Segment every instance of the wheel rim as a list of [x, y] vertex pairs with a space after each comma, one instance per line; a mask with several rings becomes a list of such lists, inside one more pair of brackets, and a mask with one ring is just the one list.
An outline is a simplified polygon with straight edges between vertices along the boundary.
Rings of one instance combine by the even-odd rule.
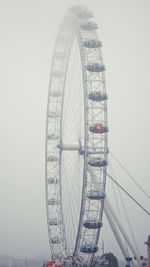
[[[83, 259], [87, 262], [91, 262], [94, 254], [97, 250], [97, 245], [100, 231], [103, 211], [105, 186], [106, 182], [107, 155], [108, 151], [107, 146], [107, 103], [104, 68], [97, 72], [98, 67], [103, 66], [103, 62], [100, 47], [94, 48], [89, 48], [84, 44], [90, 40], [98, 40], [97, 35], [95, 30], [88, 30], [80, 26], [85, 21], [78, 19], [74, 14], [70, 13], [61, 27], [56, 43], [52, 66], [50, 85], [48, 100], [47, 125], [46, 138], [46, 190], [47, 218], [51, 251], [54, 257], [58, 256], [63, 257], [67, 255], [68, 251], [67, 234], [66, 234], [63, 203], [64, 198], [63, 193], [63, 169], [65, 150], [72, 151], [73, 149], [77, 151], [79, 157], [83, 157], [83, 172], [82, 193], [80, 214], [76, 224], [78, 224], [78, 229], [75, 231], [77, 236], [73, 244], [74, 247], [73, 252], [74, 259]], [[69, 61], [73, 45], [74, 35], [77, 38], [80, 55], [82, 74], [83, 92], [84, 128], [84, 140], [80, 135], [78, 143], [70, 145], [70, 149], [65, 143], [64, 136], [63, 129], [64, 121], [65, 89], [67, 82], [67, 73], [69, 73]], [[55, 183], [50, 183], [49, 178], [55, 178]], [[57, 221], [57, 225], [52, 224], [51, 220]], [[90, 62], [100, 64], [96, 67]], [[104, 129], [100, 128], [105, 125]], [[54, 232], [57, 233], [54, 237]], [[91, 67], [96, 69], [90, 69]]]

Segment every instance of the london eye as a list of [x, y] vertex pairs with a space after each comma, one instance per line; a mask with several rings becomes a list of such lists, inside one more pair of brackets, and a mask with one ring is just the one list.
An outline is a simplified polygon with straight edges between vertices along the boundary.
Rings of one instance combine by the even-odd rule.
[[[58, 263], [66, 262], [77, 266], [91, 266], [95, 258], [95, 254], [99, 249], [99, 240], [101, 229], [103, 226], [103, 211], [120, 249], [126, 260], [127, 264], [134, 266], [130, 253], [132, 253], [139, 266], [142, 266], [140, 256], [128, 218], [127, 220], [131, 234], [129, 237], [120, 220], [112, 206], [108, 195], [106, 195], [106, 175], [129, 197], [146, 213], [150, 216], [150, 213], [108, 173], [107, 168], [112, 164], [108, 164], [108, 152], [114, 158], [128, 175], [146, 196], [150, 198], [134, 178], [129, 173], [109, 150], [108, 145], [107, 101], [108, 97], [106, 92], [105, 73], [105, 68], [101, 51], [102, 43], [97, 34], [98, 25], [93, 20], [93, 14], [86, 7], [80, 6], [75, 6], [69, 9], [63, 22], [60, 27], [56, 40], [51, 69], [47, 108], [46, 133], [45, 174], [46, 204], [48, 232], [51, 255]], [[126, 249], [125, 245], [128, 245], [130, 252]], [[133, 243], [129, 239], [132, 235]]]
[[108, 148], [107, 145], [107, 135], [108, 131], [107, 118], [107, 99], [105, 79], [105, 68], [103, 61], [101, 50], [102, 44], [97, 35], [97, 24], [92, 20], [93, 14], [86, 8], [79, 5], [69, 9], [65, 19], [60, 28], [56, 42], [51, 71], [47, 110], [46, 151], [46, 196], [47, 218], [49, 239], [52, 256], [56, 258], [65, 257], [69, 254], [76, 260], [90, 263], [98, 249], [98, 243], [102, 221], [105, 193], [107, 161]]

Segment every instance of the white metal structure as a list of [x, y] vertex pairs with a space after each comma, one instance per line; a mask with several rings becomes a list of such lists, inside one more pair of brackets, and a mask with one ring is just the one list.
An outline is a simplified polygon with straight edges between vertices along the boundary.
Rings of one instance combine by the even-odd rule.
[[140, 267], [142, 266], [142, 264], [140, 260], [140, 255], [139, 257], [136, 247], [135, 249], [131, 241], [123, 226], [112, 206], [110, 202], [107, 197], [107, 199], [105, 202], [104, 212], [112, 230], [120, 248], [126, 260], [128, 257], [127, 251], [124, 248], [124, 246], [120, 237], [120, 233], [121, 233], [124, 239], [128, 245], [133, 254], [137, 261]]
[[[51, 71], [48, 98], [46, 140], [46, 176], [45, 180], [46, 188], [46, 196], [47, 218], [49, 239], [52, 256], [56, 258], [64, 257], [71, 253], [73, 257], [74, 261], [82, 261], [90, 263], [95, 253], [98, 249], [97, 245], [101, 228], [105, 194], [107, 159], [108, 148], [107, 147], [107, 100], [103, 60], [101, 50], [102, 45], [97, 36], [97, 24], [91, 21], [92, 14], [86, 7], [78, 6], [70, 9], [65, 19], [61, 26], [56, 42]], [[74, 196], [74, 190], [78, 193]], [[70, 203], [67, 202], [68, 195]], [[68, 183], [73, 184], [72, 188]], [[74, 239], [71, 238], [75, 235]]]

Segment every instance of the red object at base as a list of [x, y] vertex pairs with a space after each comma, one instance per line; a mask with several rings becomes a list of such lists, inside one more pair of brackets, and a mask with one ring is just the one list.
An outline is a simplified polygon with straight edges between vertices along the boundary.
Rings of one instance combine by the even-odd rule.
[[47, 262], [45, 266], [46, 267], [62, 267], [62, 265], [60, 264], [55, 264], [55, 260], [54, 259], [52, 260]]
[[56, 261], [52, 260], [50, 262], [49, 260], [46, 264], [46, 267], [55, 267], [56, 265], [55, 266], [55, 262]]

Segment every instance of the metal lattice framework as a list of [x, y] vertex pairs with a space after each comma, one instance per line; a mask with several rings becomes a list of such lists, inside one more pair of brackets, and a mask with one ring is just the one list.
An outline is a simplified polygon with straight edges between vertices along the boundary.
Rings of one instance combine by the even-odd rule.
[[[63, 175], [64, 169], [63, 165], [68, 152], [69, 157], [75, 153], [79, 159], [81, 158], [82, 164], [77, 165], [81, 170], [82, 182], [79, 218], [75, 218], [77, 227], [75, 240], [72, 253], [74, 260], [79, 260], [83, 259], [86, 262], [91, 262], [94, 255], [98, 248], [97, 246], [101, 227], [105, 194], [107, 159], [108, 148], [107, 147], [107, 134], [108, 130], [107, 123], [107, 100], [103, 60], [101, 50], [102, 45], [97, 36], [97, 25], [91, 21], [92, 14], [85, 7], [73, 7], [68, 13], [63, 23], [60, 28], [56, 42], [51, 71], [50, 82], [48, 97], [47, 119], [46, 142], [46, 196], [47, 218], [50, 247], [53, 257], [57, 258], [64, 257], [68, 254], [67, 230], [65, 227], [64, 204], [63, 187], [68, 182], [64, 180]], [[66, 115], [65, 106], [67, 102], [65, 98], [68, 88], [73, 91], [73, 79], [74, 75], [81, 77], [76, 79], [76, 87], [79, 87], [79, 94], [81, 99], [82, 119], [78, 124], [83, 125], [74, 143], [63, 130], [63, 125], [69, 124], [69, 129], [72, 127]], [[73, 69], [70, 69], [73, 46], [80, 59], [80, 66], [75, 66], [77, 75], [73, 73]], [[71, 76], [72, 85], [67, 85], [69, 79], [67, 75]], [[76, 107], [72, 99], [72, 110]], [[78, 80], [81, 80], [79, 86], [77, 84]], [[77, 114], [76, 109], [73, 113]], [[75, 114], [73, 120], [75, 123]]]

